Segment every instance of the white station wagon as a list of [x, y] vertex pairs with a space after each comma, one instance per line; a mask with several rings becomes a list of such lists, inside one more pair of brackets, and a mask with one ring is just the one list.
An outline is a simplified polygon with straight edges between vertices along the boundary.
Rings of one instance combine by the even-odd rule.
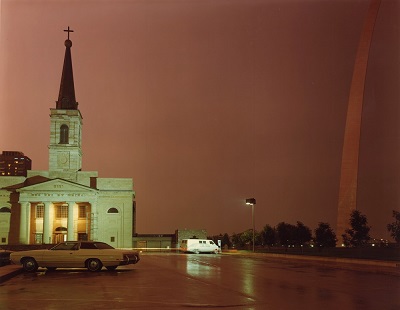
[[15, 264], [21, 264], [26, 271], [31, 272], [35, 272], [40, 267], [44, 267], [51, 271], [57, 268], [86, 268], [90, 271], [97, 271], [101, 270], [103, 266], [110, 270], [114, 270], [121, 265], [136, 264], [140, 259], [138, 251], [117, 249], [103, 242], [91, 241], [66, 241], [58, 244], [50, 249], [21, 251], [12, 252], [10, 256], [11, 262]]

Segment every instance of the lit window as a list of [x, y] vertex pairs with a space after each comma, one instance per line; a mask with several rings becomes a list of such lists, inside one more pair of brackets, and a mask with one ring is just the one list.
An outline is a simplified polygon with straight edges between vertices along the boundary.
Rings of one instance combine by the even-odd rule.
[[44, 205], [37, 205], [36, 208], [36, 218], [43, 218], [44, 216]]
[[86, 206], [79, 206], [79, 218], [86, 218]]
[[56, 217], [59, 218], [68, 218], [68, 206], [62, 205], [61, 205], [57, 207], [57, 212]]
[[43, 241], [43, 234], [41, 233], [36, 233], [35, 236], [35, 244], [41, 244]]

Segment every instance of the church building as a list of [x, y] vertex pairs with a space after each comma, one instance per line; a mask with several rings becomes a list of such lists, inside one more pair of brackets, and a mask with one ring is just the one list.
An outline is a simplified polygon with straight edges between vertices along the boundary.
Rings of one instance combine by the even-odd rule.
[[27, 170], [27, 176], [0, 176], [0, 246], [6, 244], [52, 244], [68, 240], [93, 240], [105, 242], [115, 247], [124, 248], [132, 247], [132, 237], [135, 232], [135, 193], [133, 189], [133, 180], [129, 178], [98, 178], [98, 171], [82, 171], [82, 116], [75, 97], [71, 52], [72, 43], [69, 37], [71, 31], [68, 26], [68, 38], [65, 42], [65, 55], [58, 99], [55, 108], [50, 109], [49, 171]]

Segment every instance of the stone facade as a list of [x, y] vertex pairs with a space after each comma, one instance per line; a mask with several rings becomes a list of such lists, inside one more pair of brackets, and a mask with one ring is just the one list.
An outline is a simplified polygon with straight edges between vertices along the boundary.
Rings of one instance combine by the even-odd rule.
[[[134, 195], [132, 179], [103, 179], [95, 177], [85, 178], [80, 175], [79, 182], [74, 182], [60, 178], [48, 178], [41, 175], [46, 175], [48, 171], [42, 171], [40, 175], [30, 176], [26, 178], [18, 178], [19, 183], [13, 183], [10, 177], [0, 177], [0, 238], [0, 244], [24, 244], [55, 243], [67, 240], [98, 240], [106, 242], [116, 247], [132, 247], [132, 235], [134, 231], [133, 222], [134, 212], [133, 205]], [[95, 187], [98, 183], [102, 187]]]

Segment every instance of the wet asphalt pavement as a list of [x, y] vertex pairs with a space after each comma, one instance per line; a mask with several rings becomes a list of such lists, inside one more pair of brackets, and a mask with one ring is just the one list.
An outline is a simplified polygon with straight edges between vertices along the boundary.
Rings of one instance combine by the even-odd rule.
[[378, 272], [373, 267], [356, 270], [320, 263], [305, 261], [274, 259], [266, 257], [247, 257], [235, 255], [144, 253], [139, 264], [120, 267], [115, 271], [90, 272], [84, 269], [61, 269], [51, 272], [41, 269], [35, 273], [22, 273], [0, 284], [0, 309], [174, 309], [189, 308], [212, 309], [216, 308], [239, 309], [363, 309], [400, 309], [400, 275]]

